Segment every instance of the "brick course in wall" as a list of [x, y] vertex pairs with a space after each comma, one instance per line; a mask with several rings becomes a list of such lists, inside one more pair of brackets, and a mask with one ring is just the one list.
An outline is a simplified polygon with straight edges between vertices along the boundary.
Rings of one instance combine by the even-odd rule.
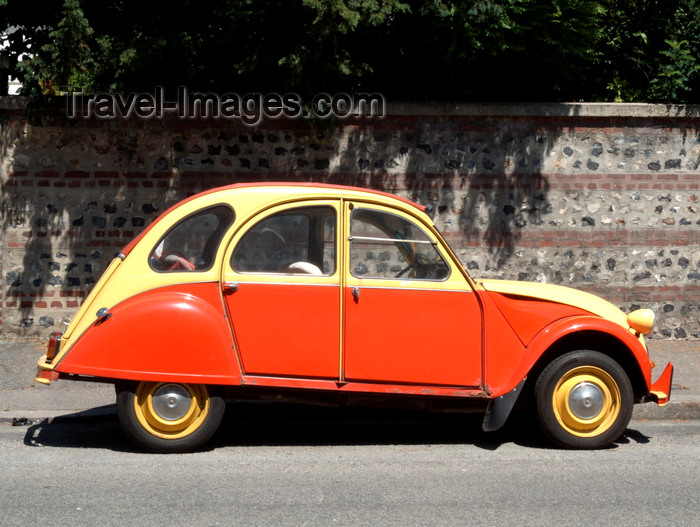
[[385, 119], [356, 119], [336, 122], [266, 121], [254, 128], [228, 120], [68, 120], [55, 113], [41, 125], [29, 125], [17, 109], [0, 109], [1, 127], [0, 330], [6, 335], [45, 335], [63, 328], [116, 252], [170, 205], [198, 191], [233, 182], [282, 180], [343, 183], [389, 191], [428, 205], [434, 221], [474, 277], [532, 280], [571, 286], [603, 296], [626, 311], [649, 305], [659, 317], [655, 338], [700, 338], [700, 129], [695, 108], [673, 108], [648, 105], [571, 105], [391, 105]]

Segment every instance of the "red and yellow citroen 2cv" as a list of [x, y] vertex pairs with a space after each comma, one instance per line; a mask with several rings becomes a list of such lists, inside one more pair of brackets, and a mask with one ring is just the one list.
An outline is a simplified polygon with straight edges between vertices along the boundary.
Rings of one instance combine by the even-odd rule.
[[669, 400], [673, 368], [670, 363], [654, 383], [644, 335], [651, 333], [655, 315], [646, 308], [627, 314], [596, 296], [554, 285], [471, 278], [420, 205], [386, 193], [339, 186], [312, 184], [241, 184], [211, 190], [186, 199], [163, 214], [115, 257], [63, 334], [55, 334], [39, 363], [36, 381], [47, 384], [59, 378], [115, 383], [118, 415], [126, 435], [146, 449], [163, 452], [184, 452], [203, 445], [219, 427], [227, 398], [275, 398], [344, 404], [354, 397], [460, 403], [485, 409], [484, 430], [501, 428], [518, 399], [528, 399], [544, 432], [556, 445], [572, 448], [601, 448], [617, 440], [626, 429], [635, 403], [652, 401], [662, 406]]

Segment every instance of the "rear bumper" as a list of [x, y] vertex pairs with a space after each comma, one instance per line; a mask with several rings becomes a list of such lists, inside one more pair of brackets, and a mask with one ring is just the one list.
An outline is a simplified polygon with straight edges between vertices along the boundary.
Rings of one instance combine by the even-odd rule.
[[56, 372], [51, 364], [47, 364], [47, 359], [46, 354], [39, 359], [37, 363], [37, 370], [36, 375], [34, 379], [35, 382], [48, 385], [53, 381], [58, 380], [59, 376], [59, 372]]
[[660, 406], [665, 406], [670, 401], [673, 375], [673, 364], [669, 362], [660, 376], [652, 385], [650, 389], [650, 399], [655, 402]]
[[59, 373], [54, 371], [53, 361], [59, 353], [63, 334], [60, 332], [53, 332], [49, 340], [46, 354], [41, 357], [37, 363], [37, 372], [34, 380], [39, 383], [47, 385], [59, 378]]

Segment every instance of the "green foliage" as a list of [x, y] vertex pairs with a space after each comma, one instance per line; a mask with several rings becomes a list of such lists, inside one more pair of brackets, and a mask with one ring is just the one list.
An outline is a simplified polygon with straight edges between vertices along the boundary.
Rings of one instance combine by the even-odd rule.
[[340, 90], [357, 83], [365, 74], [373, 71], [372, 56], [357, 52], [359, 38], [364, 34], [371, 33], [379, 28], [385, 30], [392, 25], [395, 16], [409, 11], [409, 5], [396, 0], [303, 0], [304, 11], [313, 18], [305, 23], [306, 30], [291, 48], [292, 51], [281, 57], [277, 63], [285, 70], [287, 81], [294, 90], [309, 94], [319, 91]]
[[663, 40], [668, 47], [660, 49], [659, 64], [656, 77], [651, 82], [651, 96], [653, 100], [664, 102], [698, 102], [700, 94], [700, 0], [686, 0], [679, 3], [674, 15], [675, 23], [670, 26], [668, 32], [669, 38]]
[[[45, 56], [49, 62], [42, 65], [49, 75], [44, 81], [42, 88], [45, 93], [57, 94], [63, 89], [76, 86], [80, 87], [91, 88], [93, 63], [89, 43], [92, 36], [92, 30], [81, 9], [79, 0], [65, 0], [62, 16], [57, 25], [56, 29], [49, 33], [49, 42], [41, 47], [42, 53], [22, 63], [23, 68], [35, 70]], [[33, 61], [39, 61], [36, 66]]]
[[691, 51], [687, 40], [680, 41], [666, 40], [668, 48], [659, 52], [668, 60], [661, 62], [657, 77], [652, 80], [652, 95], [660, 100], [673, 101], [682, 101], [691, 90], [690, 84], [697, 77], [700, 67], [697, 58]]
[[[50, 2], [40, 0], [33, 4], [29, 2], [2, 0], [0, 4], [0, 23], [5, 30], [1, 37], [3, 49], [1, 54], [8, 59], [10, 75], [19, 78], [25, 86], [25, 91], [32, 95], [37, 95], [43, 92], [36, 77], [46, 78], [43, 73], [50, 67], [48, 57], [44, 57], [42, 53], [36, 54], [33, 50], [40, 50], [51, 41], [50, 35], [52, 28], [57, 27], [60, 17], [61, 11], [57, 9], [60, 5], [50, 5]], [[28, 64], [21, 64], [23, 59]]]
[[601, 99], [611, 99], [617, 101], [637, 101], [671, 103], [700, 102], [700, 91], [698, 67], [700, 55], [700, 2], [696, 0], [607, 0], [604, 34], [599, 46], [601, 57], [601, 79], [605, 81], [605, 86], [598, 86], [594, 95]]
[[4, 6], [8, 26], [14, 27], [15, 31], [5, 35], [6, 54], [10, 59], [11, 68], [25, 84], [24, 93], [35, 96], [59, 94], [69, 86], [83, 86], [90, 87], [93, 76], [94, 63], [91, 58], [90, 42], [92, 31], [81, 8], [79, 0], [65, 0], [61, 10], [55, 13], [45, 4], [40, 4], [36, 10], [40, 16], [35, 19], [31, 4], [21, 7], [14, 3], [15, 10], [6, 2]]
[[[508, 1], [482, 0], [481, 1], [433, 2], [423, 8], [423, 12], [434, 18], [436, 42], [431, 52], [437, 60], [436, 66], [448, 74], [443, 80], [452, 92], [449, 97], [488, 100], [569, 100], [584, 97], [580, 81], [593, 66], [596, 56], [594, 45], [599, 37], [598, 21], [603, 11], [599, 3], [579, 0], [512, 0]], [[438, 78], [445, 75], [437, 70]]]
[[11, 74], [24, 84], [24, 93], [34, 96], [56, 94], [70, 86], [95, 91], [125, 92], [148, 91], [162, 85], [170, 95], [179, 85], [200, 92], [297, 92], [305, 96], [321, 92], [379, 91], [392, 100], [547, 101], [609, 100], [663, 102], [700, 102], [700, 0], [175, 0], [165, 3], [152, 0], [120, 0], [112, 3], [95, 0], [0, 0], [0, 22], [5, 29], [2, 54], [9, 58]]

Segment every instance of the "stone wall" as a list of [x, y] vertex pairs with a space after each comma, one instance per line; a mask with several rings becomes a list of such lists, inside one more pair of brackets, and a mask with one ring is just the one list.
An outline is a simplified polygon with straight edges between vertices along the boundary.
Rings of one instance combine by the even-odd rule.
[[647, 305], [657, 312], [656, 338], [700, 338], [700, 129], [697, 108], [644, 105], [559, 104], [541, 105], [389, 105], [386, 118], [336, 121], [269, 120], [250, 128], [238, 121], [176, 119], [67, 120], [60, 112], [46, 117], [42, 125], [28, 125], [20, 108], [10, 108], [19, 98], [4, 98], [1, 120], [0, 332], [14, 336], [45, 335], [63, 328], [114, 254], [172, 203], [201, 190], [233, 182], [285, 180], [341, 183], [390, 191], [430, 206], [430, 214], [473, 276], [542, 281], [576, 287], [603, 296], [626, 311]]

